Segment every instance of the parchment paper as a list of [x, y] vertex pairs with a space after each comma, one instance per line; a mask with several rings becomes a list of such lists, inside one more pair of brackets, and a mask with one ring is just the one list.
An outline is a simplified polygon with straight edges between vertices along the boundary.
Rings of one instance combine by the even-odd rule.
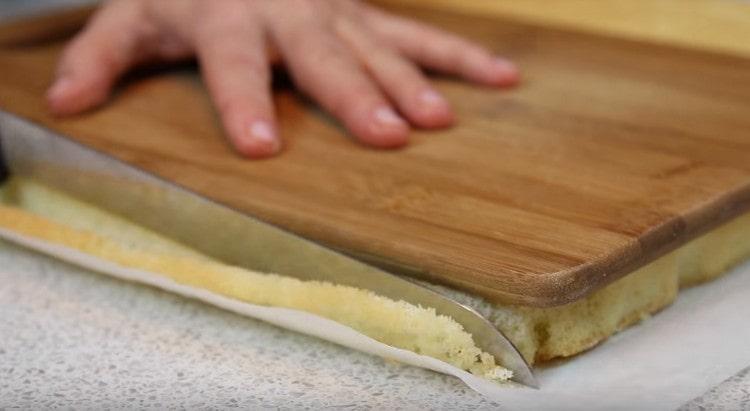
[[515, 386], [501, 385], [479, 378], [435, 359], [384, 345], [349, 328], [318, 316], [294, 310], [258, 306], [227, 298], [207, 291], [178, 284], [163, 276], [122, 267], [71, 249], [29, 238], [1, 228], [0, 237], [72, 263], [119, 278], [150, 285], [286, 328], [314, 336], [362, 351], [458, 377], [470, 387], [509, 409], [673, 409], [693, 398], [750, 364], [750, 265], [746, 264], [726, 276], [706, 285], [683, 291], [677, 302], [653, 318], [612, 338], [606, 343], [585, 354], [537, 371], [542, 388], [537, 390]]

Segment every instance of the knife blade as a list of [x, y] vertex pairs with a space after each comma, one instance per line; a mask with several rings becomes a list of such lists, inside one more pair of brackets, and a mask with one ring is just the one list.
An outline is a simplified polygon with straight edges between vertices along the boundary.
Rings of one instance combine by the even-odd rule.
[[204, 197], [112, 157], [85, 146], [69, 138], [4, 111], [0, 110], [0, 183], [11, 174], [28, 177], [119, 215], [225, 263], [263, 272], [270, 272], [306, 280], [318, 280], [365, 289], [380, 295], [435, 309], [437, 313], [452, 317], [472, 335], [478, 347], [496, 358], [500, 364], [513, 371], [513, 381], [532, 387], [538, 386], [530, 367], [510, 340], [475, 310], [421, 285], [361, 262]]

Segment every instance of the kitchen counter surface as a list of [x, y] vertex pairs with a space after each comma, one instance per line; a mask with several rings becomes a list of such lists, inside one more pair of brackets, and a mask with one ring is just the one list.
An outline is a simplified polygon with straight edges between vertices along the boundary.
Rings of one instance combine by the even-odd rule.
[[[43, 409], [72, 406], [77, 409], [128, 408], [175, 408], [394, 409], [494, 409], [498, 406], [466, 387], [456, 379], [428, 371], [387, 361], [223, 311], [203, 304], [143, 286], [131, 284], [60, 262], [0, 240], [0, 408]], [[750, 403], [750, 371], [749, 367], [686, 405], [685, 410], [746, 409]], [[750, 263], [739, 270], [750, 271]]]
[[[498, 407], [451, 378], [427, 371], [392, 363], [232, 314], [156, 290], [115, 280], [55, 261], [0, 241], [0, 410], [14, 405], [34, 409], [70, 406], [85, 409], [108, 407], [139, 408], [281, 408], [490, 409]], [[746, 409], [750, 407], [750, 371], [749, 367], [688, 404], [682, 409]], [[49, 5], [83, 3], [79, 0], [56, 0], [23, 1], [7, 0], [0, 7], [0, 19]]]
[[452, 377], [394, 363], [236, 315], [193, 301], [139, 285], [130, 284], [72, 266], [0, 241], [0, 408], [44, 409], [73, 406], [81, 409], [122, 407], [129, 408], [261, 408], [411, 409], [415, 407], [441, 409], [490, 409], [496, 407]]

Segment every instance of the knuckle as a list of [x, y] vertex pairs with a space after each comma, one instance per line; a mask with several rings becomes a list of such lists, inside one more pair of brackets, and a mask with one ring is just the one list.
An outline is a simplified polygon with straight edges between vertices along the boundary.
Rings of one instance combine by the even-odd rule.
[[91, 64], [104, 72], [109, 73], [119, 72], [124, 69], [126, 62], [125, 57], [121, 54], [110, 49], [97, 47], [96, 49], [92, 51], [91, 60], [92, 58]]
[[444, 67], [459, 66], [466, 64], [467, 57], [470, 53], [467, 49], [466, 45], [462, 42], [454, 39], [449, 39], [443, 42], [437, 42], [432, 43], [431, 47], [427, 48], [429, 54], [432, 59], [436, 60], [438, 64]]
[[252, 77], [264, 76], [267, 71], [267, 63], [259, 56], [254, 55], [254, 53], [245, 52], [238, 50], [229, 50], [225, 53], [220, 55], [221, 60], [216, 62], [225, 68], [222, 69], [227, 72], [252, 73]]
[[60, 62], [60, 68], [67, 70], [74, 70], [83, 67], [93, 66], [98, 70], [103, 70], [109, 72], [117, 68], [121, 63], [121, 59], [117, 53], [96, 43], [87, 42], [82, 38], [78, 38], [69, 44], [63, 52]]
[[79, 53], [79, 44], [78, 37], [76, 37], [64, 47], [60, 57], [59, 64], [60, 67], [68, 67], [75, 64], [75, 60], [76, 60]]
[[242, 113], [247, 111], [247, 105], [239, 97], [232, 95], [226, 95], [220, 93], [214, 97], [214, 103], [218, 111], [221, 113], [222, 117], [231, 118], [235, 118], [241, 115]]
[[234, 118], [239, 118], [245, 116], [249, 113], [262, 113], [269, 112], [271, 107], [270, 96], [267, 91], [254, 93], [226, 91], [214, 93], [213, 100], [214, 104], [219, 112], [224, 116]]
[[440, 50], [438, 52], [446, 59], [452, 61], [456, 61], [461, 60], [464, 55], [464, 48], [462, 43], [453, 39], [450, 39], [444, 44], [437, 48]]
[[356, 116], [364, 111], [371, 106], [376, 105], [373, 102], [379, 99], [377, 94], [373, 92], [371, 87], [364, 85], [357, 85], [359, 86], [350, 87], [342, 89], [333, 95], [331, 105], [331, 111], [337, 116], [345, 118], [351, 118]]
[[212, 1], [200, 2], [202, 6], [196, 7], [194, 19], [195, 27], [193, 29], [198, 41], [206, 41], [210, 39], [230, 39], [234, 37], [239, 33], [247, 32], [248, 28], [257, 25], [257, 17], [253, 7], [242, 1], [238, 0], [224, 0], [220, 2]]
[[329, 61], [339, 58], [343, 52], [343, 48], [327, 30], [326, 28], [311, 26], [290, 29], [288, 34], [284, 39], [284, 43], [302, 57], [308, 57], [314, 60], [322, 59]]
[[400, 56], [391, 54], [391, 55], [384, 57], [380, 65], [385, 68], [383, 69], [388, 71], [387, 75], [402, 84], [407, 84], [411, 82], [422, 82], [423, 78], [422, 74], [416, 66], [407, 60]]
[[340, 65], [343, 59], [342, 50], [332, 47], [320, 47], [311, 52], [309, 56], [312, 64], [316, 64], [324, 67], [327, 66]]

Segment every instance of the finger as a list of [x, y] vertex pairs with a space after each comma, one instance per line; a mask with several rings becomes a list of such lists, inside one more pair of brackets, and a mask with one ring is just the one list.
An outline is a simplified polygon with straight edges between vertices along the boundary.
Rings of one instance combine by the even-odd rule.
[[103, 8], [94, 16], [87, 26], [65, 49], [58, 65], [54, 82], [47, 92], [47, 101], [50, 108], [57, 115], [74, 114], [94, 107], [105, 101], [117, 79], [141, 58], [139, 47], [141, 31], [136, 28], [140, 20], [139, 16], [141, 11], [133, 2], [115, 1]]
[[488, 50], [470, 41], [427, 25], [404, 18], [387, 14], [373, 8], [368, 7], [362, 15], [370, 28], [389, 44], [399, 50], [402, 54], [425, 67], [449, 74], [456, 75], [477, 83], [500, 86], [509, 86], [517, 84], [521, 78], [516, 66], [505, 58], [493, 56]]
[[325, 27], [309, 23], [310, 19], [302, 18], [279, 19], [274, 27], [274, 37], [289, 70], [298, 86], [344, 123], [345, 127], [364, 143], [376, 147], [388, 148], [401, 146], [407, 143], [409, 128], [408, 124], [396, 113], [370, 77], [365, 72], [344, 43]]
[[261, 26], [253, 21], [253, 15], [247, 12], [245, 3], [237, 2], [226, 2], [220, 18], [209, 18], [196, 37], [196, 51], [209, 92], [219, 112], [225, 130], [230, 141], [240, 154], [255, 158], [271, 156], [281, 150], [281, 142], [276, 129], [271, 90], [271, 74], [265, 47], [265, 39]]
[[347, 20], [341, 22], [338, 26], [338, 32], [368, 69], [372, 77], [376, 79], [382, 88], [412, 123], [422, 127], [442, 127], [450, 125], [455, 118], [449, 105], [443, 96], [431, 87], [426, 78], [414, 64], [395, 53], [386, 45], [380, 43], [368, 33]]

